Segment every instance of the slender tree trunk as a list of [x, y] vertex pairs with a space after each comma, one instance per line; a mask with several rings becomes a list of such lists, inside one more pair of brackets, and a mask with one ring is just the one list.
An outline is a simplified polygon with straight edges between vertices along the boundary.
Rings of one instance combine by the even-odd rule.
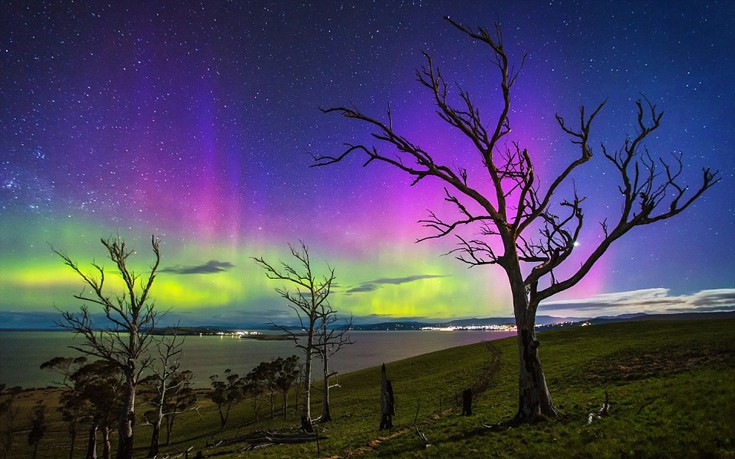
[[392, 417], [395, 413], [395, 400], [391, 382], [387, 377], [387, 373], [385, 364], [383, 364], [381, 370], [381, 420], [379, 430], [388, 429], [393, 429]]
[[103, 430], [103, 455], [104, 459], [111, 459], [111, 450], [112, 452], [110, 435], [112, 429], [109, 427], [103, 427], [102, 432]]
[[70, 442], [69, 459], [73, 459], [73, 456], [74, 452], [77, 433], [76, 430], [76, 421], [75, 421], [70, 424], [69, 429], [70, 438]]
[[282, 394], [283, 398], [282, 403], [283, 401], [283, 418], [285, 419], [287, 418], [288, 404], [288, 391], [284, 391]]
[[322, 358], [323, 358], [323, 396], [322, 411], [321, 422], [326, 422], [331, 421], [330, 402], [329, 377], [328, 356], [326, 343], [324, 346]]
[[89, 435], [88, 439], [86, 455], [86, 459], [97, 459], [96, 447], [97, 439], [97, 433], [98, 427], [96, 423], [92, 423], [89, 430]]
[[[128, 367], [124, 369], [125, 373], [124, 401], [118, 424], [118, 435], [117, 459], [133, 459], [133, 441], [135, 418], [135, 404], [137, 379], [136, 374], [138, 370], [137, 363], [131, 359], [128, 363]], [[131, 349], [137, 349], [138, 345], [138, 335], [131, 331], [129, 340]]]
[[173, 427], [175, 418], [175, 414], [170, 414], [167, 419], [166, 426], [166, 438], [165, 445], [168, 446], [170, 445], [170, 440], [171, 434]]
[[133, 459], [133, 428], [135, 420], [134, 406], [135, 402], [135, 384], [130, 377], [127, 383], [124, 405], [119, 419], [118, 433], [119, 435], [117, 453], [117, 459]]
[[151, 458], [155, 457], [158, 453], [159, 449], [159, 443], [161, 427], [160, 421], [153, 424], [152, 429], [152, 433], [151, 440], [147, 457]]
[[[166, 377], [162, 377], [159, 395], [156, 402], [157, 408], [154, 421], [152, 427], [152, 433], [151, 440], [147, 457], [151, 458], [157, 456], [159, 449], [159, 445], [161, 426], [163, 419], [164, 404], [166, 400], [167, 390], [167, 384]], [[168, 370], [165, 368], [164, 372]]]
[[302, 405], [301, 428], [304, 432], [313, 432], [313, 429], [311, 421], [311, 413], [310, 409], [311, 397], [312, 362], [313, 353], [313, 323], [308, 334], [307, 339], [306, 356], [304, 382], [304, 395]]
[[221, 423], [221, 431], [224, 431], [225, 426], [228, 419], [229, 413], [229, 408], [228, 408], [224, 410], [220, 407], [218, 411], [219, 411], [219, 415]]
[[294, 402], [293, 406], [294, 410], [292, 411], [295, 417], [298, 413], [299, 401], [300, 397], [300, 393], [302, 386], [301, 382], [299, 380], [296, 385], [295, 392]]

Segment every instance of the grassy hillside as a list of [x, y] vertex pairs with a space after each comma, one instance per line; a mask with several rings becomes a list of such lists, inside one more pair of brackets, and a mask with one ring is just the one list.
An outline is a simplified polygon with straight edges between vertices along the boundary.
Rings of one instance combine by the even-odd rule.
[[[174, 444], [161, 450], [174, 455], [192, 447], [190, 457], [200, 450], [205, 457], [454, 457], [735, 457], [735, 320], [705, 320], [697, 321], [645, 321], [609, 324], [540, 333], [541, 356], [554, 400], [562, 413], [559, 419], [511, 428], [506, 422], [515, 414], [517, 399], [517, 352], [514, 338], [436, 352], [388, 365], [397, 403], [393, 431], [379, 431], [380, 368], [373, 368], [338, 377], [339, 388], [332, 391], [332, 422], [317, 427], [324, 439], [317, 443], [282, 445], [244, 452], [243, 442], [211, 448], [206, 445], [249, 432], [267, 429], [287, 431], [298, 424], [297, 417], [255, 422], [249, 401], [235, 408], [225, 432], [220, 432], [215, 408], [202, 397], [200, 410], [179, 418], [174, 434]], [[41, 444], [41, 457], [64, 457], [68, 444], [64, 425], [56, 420]], [[460, 416], [459, 393], [469, 387], [482, 392], [476, 396], [473, 416]], [[39, 396], [53, 401], [54, 395], [37, 391], [20, 394], [21, 409], [27, 410]], [[12, 457], [31, 457], [24, 433], [16, 434]], [[599, 410], [608, 392], [612, 406], [609, 415], [588, 423], [589, 413]], [[140, 455], [144, 457], [151, 428], [141, 425], [136, 432]], [[318, 416], [321, 408], [317, 389], [313, 416]], [[416, 432], [417, 427], [431, 443], [428, 448]], [[23, 423], [28, 419], [28, 410], [19, 416]], [[80, 438], [78, 455], [85, 440]]]

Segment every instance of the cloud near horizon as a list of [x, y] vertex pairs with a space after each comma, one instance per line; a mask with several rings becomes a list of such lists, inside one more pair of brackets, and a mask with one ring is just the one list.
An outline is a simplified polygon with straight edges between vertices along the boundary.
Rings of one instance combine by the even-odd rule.
[[651, 288], [631, 291], [601, 294], [582, 299], [575, 299], [544, 302], [539, 307], [539, 314], [551, 313], [558, 315], [574, 312], [576, 316], [593, 317], [631, 313], [671, 313], [735, 311], [735, 288], [715, 289], [702, 290], [691, 294], [675, 295], [670, 295], [670, 289], [664, 288]]
[[227, 271], [234, 267], [233, 263], [215, 260], [211, 260], [203, 264], [190, 266], [183, 266], [168, 267], [160, 270], [160, 272], [165, 272], [184, 275], [193, 274], [212, 274]]
[[423, 275], [413, 275], [404, 277], [392, 278], [381, 278], [364, 282], [355, 287], [350, 288], [346, 290], [346, 294], [371, 292], [376, 290], [382, 285], [388, 284], [389, 285], [399, 285], [420, 280], [437, 278], [448, 277], [448, 275], [437, 275], [425, 274]]

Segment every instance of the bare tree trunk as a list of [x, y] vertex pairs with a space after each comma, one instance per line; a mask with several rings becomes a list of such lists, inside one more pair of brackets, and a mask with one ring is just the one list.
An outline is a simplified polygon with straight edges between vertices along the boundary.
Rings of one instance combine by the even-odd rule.
[[393, 428], [392, 417], [395, 413], [395, 401], [391, 382], [387, 377], [386, 365], [383, 363], [381, 371], [381, 415], [380, 430]]
[[[135, 414], [135, 406], [138, 364], [134, 359], [129, 359], [127, 367], [124, 369], [126, 374], [125, 401], [123, 411], [120, 418], [117, 459], [133, 459]], [[140, 347], [140, 341], [137, 328], [131, 327], [128, 340], [131, 355], [137, 355]]]
[[301, 429], [305, 432], [313, 433], [313, 429], [311, 421], [311, 414], [310, 410], [311, 396], [312, 363], [313, 351], [313, 333], [309, 333], [308, 337], [306, 357], [304, 381], [304, 394], [302, 404]]
[[69, 459], [73, 459], [73, 456], [74, 452], [77, 433], [76, 430], [76, 421], [74, 421], [74, 422], [70, 424], [69, 430], [70, 436], [70, 442]]
[[[166, 399], [168, 381], [164, 380], [160, 382], [160, 392], [158, 396], [158, 400], [156, 402], [157, 408], [154, 420], [152, 424], [152, 432], [148, 455], [147, 457], [152, 458], [158, 454], [161, 428], [161, 426], [164, 416], [163, 412]], [[168, 360], [164, 361], [164, 365], [168, 365]], [[165, 367], [162, 371], [165, 373], [167, 370]]]
[[260, 412], [258, 402], [258, 397], [256, 394], [253, 399], [253, 408], [255, 416], [256, 421], [259, 421], [260, 417], [259, 412]]
[[297, 415], [298, 411], [300, 391], [302, 386], [303, 385], [299, 382], [296, 386], [295, 393], [293, 409], [294, 407], [294, 416]]
[[125, 401], [120, 416], [118, 431], [119, 435], [117, 453], [117, 459], [133, 459], [133, 431], [135, 420], [135, 381], [132, 375], [126, 375]]
[[95, 422], [90, 427], [86, 455], [86, 459], [97, 459], [96, 447], [97, 439], [97, 430], [98, 428]]
[[149, 448], [148, 456], [147, 457], [151, 458], [155, 457], [158, 453], [159, 449], [159, 443], [161, 427], [160, 421], [153, 423], [152, 428], [152, 433], [151, 440]]
[[103, 459], [111, 459], [111, 450], [112, 452], [110, 435], [111, 433], [111, 427], [103, 427], [102, 432], [103, 430]]
[[463, 391], [462, 396], [462, 416], [472, 416], [472, 398], [473, 394], [471, 389], [469, 387]]
[[166, 438], [165, 445], [168, 446], [170, 445], [170, 441], [171, 433], [173, 428], [175, 417], [173, 416], [169, 416], [166, 423]]
[[542, 416], [549, 417], [556, 417], [558, 412], [553, 403], [545, 378], [542, 366], [538, 356], [538, 349], [539, 343], [536, 339], [534, 329], [520, 328], [518, 332], [518, 340], [520, 363], [519, 388], [519, 402], [516, 420], [521, 421], [533, 420]]
[[[533, 421], [542, 416], [549, 417], [555, 417], [559, 414], [553, 403], [546, 381], [538, 353], [539, 342], [536, 338], [535, 331], [535, 320], [538, 302], [534, 297], [536, 290], [536, 285], [531, 286], [527, 289], [522, 276], [521, 270], [516, 257], [515, 264], [511, 261], [504, 266], [512, 290], [514, 309], [517, 331], [517, 340], [520, 364], [519, 379], [519, 392], [518, 411], [514, 420], [520, 422]], [[506, 244], [506, 254], [515, 245], [515, 241]]]
[[328, 363], [328, 355], [326, 347], [324, 344], [323, 356], [322, 354], [323, 362], [323, 396], [322, 409], [321, 422], [326, 422], [331, 421], [330, 406], [330, 396], [329, 379], [330, 377]]
[[151, 458], [156, 456], [158, 453], [162, 419], [163, 419], [163, 406], [165, 398], [165, 386], [160, 395], [157, 405], [158, 405], [156, 413], [155, 418], [152, 424], [152, 432], [149, 450], [147, 457]]

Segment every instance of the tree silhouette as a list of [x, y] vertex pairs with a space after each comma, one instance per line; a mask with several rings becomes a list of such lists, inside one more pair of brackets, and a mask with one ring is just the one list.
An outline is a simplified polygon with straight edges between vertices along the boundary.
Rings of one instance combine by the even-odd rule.
[[250, 391], [256, 397], [264, 392], [269, 395], [270, 407], [270, 414], [272, 419], [275, 415], [275, 395], [278, 391], [276, 380], [278, 369], [281, 361], [276, 360], [268, 362], [261, 362], [246, 375], [245, 380], [247, 389], [247, 381], [251, 382], [253, 388], [258, 388]]
[[[335, 276], [333, 268], [327, 267], [327, 273], [320, 278], [313, 272], [308, 247], [301, 240], [299, 248], [289, 244], [290, 252], [296, 262], [292, 265], [282, 261], [280, 269], [272, 265], [261, 258], [253, 258], [256, 263], [264, 269], [269, 279], [284, 281], [288, 285], [294, 285], [297, 290], [293, 291], [286, 287], [277, 287], [276, 292], [289, 302], [288, 306], [295, 311], [300, 323], [300, 332], [296, 332], [284, 326], [277, 326], [290, 336], [296, 347], [304, 351], [305, 359], [303, 380], [304, 388], [304, 396], [302, 404], [301, 429], [305, 432], [313, 432], [311, 413], [312, 360], [317, 351], [319, 324], [325, 310], [332, 310], [328, 306], [328, 299]], [[300, 336], [304, 332], [306, 336]]]
[[46, 406], [43, 400], [39, 400], [32, 411], [31, 424], [31, 428], [28, 434], [27, 440], [29, 445], [34, 447], [33, 448], [32, 458], [35, 459], [37, 455], [39, 443], [45, 435], [48, 428], [46, 417]]
[[260, 418], [260, 411], [258, 401], [265, 391], [266, 387], [265, 386], [266, 382], [260, 373], [260, 370], [256, 367], [248, 373], [244, 379], [243, 389], [245, 393], [252, 397], [253, 410], [257, 422]]
[[102, 431], [103, 457], [107, 459], [111, 457], [111, 433], [119, 418], [119, 414], [124, 404], [124, 396], [125, 378], [119, 367], [110, 365], [106, 360], [97, 360], [77, 368], [70, 378], [74, 387], [68, 399], [73, 402], [75, 407], [80, 406], [82, 420], [88, 423], [89, 431], [86, 457], [96, 457], [97, 433]]
[[[118, 429], [119, 438], [117, 455], [118, 459], [132, 459], [133, 452], [136, 388], [142, 373], [150, 364], [151, 360], [146, 352], [157, 321], [157, 312], [150, 293], [160, 261], [160, 241], [152, 235], [151, 246], [154, 257], [148, 276], [144, 278], [132, 271], [128, 265], [128, 259], [135, 252], [127, 247], [125, 241], [118, 237], [100, 240], [123, 282], [122, 293], [110, 293], [107, 285], [105, 267], [93, 261], [91, 272], [86, 272], [66, 254], [53, 249], [72, 270], [82, 278], [84, 286], [92, 291], [84, 290], [74, 297], [83, 302], [80, 313], [62, 312], [61, 327], [81, 335], [84, 340], [82, 345], [70, 347], [86, 354], [97, 357], [120, 369], [125, 378], [123, 406], [119, 414]], [[101, 308], [109, 324], [105, 329], [95, 325], [87, 303]]]
[[298, 357], [294, 355], [287, 358], [278, 357], [274, 360], [261, 362], [246, 375], [245, 380], [245, 391], [253, 396], [254, 411], [258, 420], [259, 414], [257, 406], [257, 398], [265, 392], [269, 394], [271, 418], [275, 417], [275, 395], [279, 392], [282, 396], [282, 405], [284, 419], [286, 416], [287, 408], [288, 392], [292, 387], [298, 376], [299, 372]]
[[[510, 288], [517, 331], [520, 369], [517, 421], [528, 421], [543, 416], [557, 416], [539, 358], [535, 327], [536, 313], [540, 302], [576, 285], [616, 240], [635, 228], [674, 217], [686, 209], [719, 180], [718, 171], [703, 168], [701, 184], [692, 190], [682, 184], [682, 161], [680, 155], [668, 160], [652, 157], [643, 142], [661, 125], [662, 113], [648, 100], [637, 100], [636, 134], [615, 151], [601, 146], [603, 157], [608, 161], [619, 180], [619, 214], [614, 221], [602, 220], [597, 246], [579, 262], [567, 263], [574, 252], [584, 223], [583, 198], [578, 195], [572, 181], [572, 174], [593, 158], [590, 136], [593, 121], [602, 109], [604, 101], [589, 114], [582, 106], [576, 125], [569, 124], [558, 114], [556, 119], [562, 131], [570, 137], [579, 152], [567, 160], [560, 172], [543, 186], [536, 172], [531, 154], [517, 143], [501, 144], [510, 132], [511, 91], [524, 61], [515, 69], [508, 61], [499, 24], [491, 31], [484, 28], [472, 29], [445, 18], [454, 28], [485, 47], [500, 73], [501, 108], [496, 118], [486, 125], [469, 93], [459, 89], [458, 97], [451, 100], [449, 86], [429, 54], [424, 54], [427, 63], [416, 72], [419, 82], [432, 97], [439, 117], [475, 147], [482, 177], [470, 176], [470, 168], [454, 168], [436, 161], [436, 154], [401, 135], [394, 125], [389, 107], [386, 121], [367, 115], [356, 108], [342, 106], [324, 109], [324, 113], [336, 113], [374, 128], [375, 144], [349, 144], [339, 156], [315, 156], [315, 166], [333, 164], [353, 154], [364, 154], [367, 158], [364, 164], [385, 163], [413, 177], [412, 186], [426, 178], [443, 183], [446, 201], [455, 208], [458, 216], [448, 219], [432, 212], [421, 223], [435, 232], [423, 240], [455, 235], [459, 244], [453, 252], [458, 260], [471, 266], [497, 265], [505, 272]], [[556, 194], [566, 192], [570, 193], [560, 200]], [[475, 232], [471, 238], [463, 231]]]
[[225, 380], [220, 380], [218, 375], [211, 375], [210, 379], [212, 390], [208, 393], [208, 397], [217, 405], [221, 426], [221, 430], [223, 430], [228, 420], [230, 411], [232, 407], [243, 399], [244, 395], [243, 387], [244, 381], [238, 374], [232, 373], [231, 368], [224, 371]]
[[284, 359], [279, 357], [276, 361], [277, 369], [275, 380], [275, 385], [282, 394], [283, 417], [286, 418], [288, 407], [288, 393], [298, 378], [300, 370], [299, 359], [297, 356], [293, 355]]
[[41, 364], [40, 369], [47, 369], [56, 373], [63, 378], [59, 381], [54, 383], [62, 385], [65, 389], [60, 398], [60, 404], [58, 408], [64, 421], [68, 423], [68, 431], [70, 440], [69, 459], [72, 459], [74, 451], [77, 435], [77, 426], [84, 414], [85, 405], [86, 401], [83, 397], [80, 391], [76, 390], [72, 376], [79, 368], [87, 363], [87, 359], [84, 355], [75, 358], [69, 357], [55, 357]]
[[6, 388], [5, 384], [0, 384], [0, 458], [4, 459], [8, 458], [12, 447], [16, 427], [16, 421], [20, 410], [15, 405], [16, 396], [22, 389], [18, 386]]

